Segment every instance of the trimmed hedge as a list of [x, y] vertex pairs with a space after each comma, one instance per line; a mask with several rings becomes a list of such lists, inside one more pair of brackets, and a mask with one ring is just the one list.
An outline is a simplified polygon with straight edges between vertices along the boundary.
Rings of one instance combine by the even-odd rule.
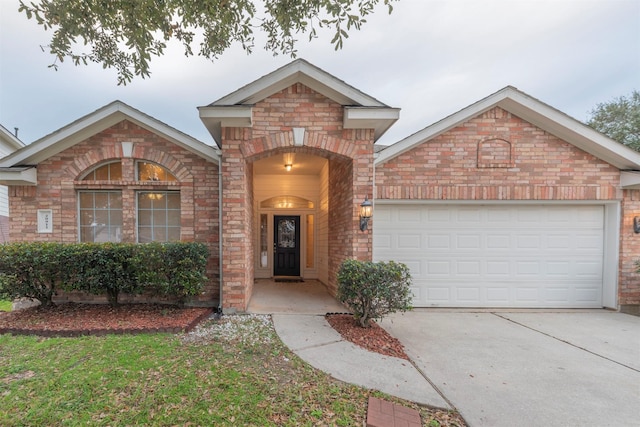
[[137, 244], [129, 243], [64, 243], [34, 242], [0, 245], [0, 298], [14, 299], [20, 297], [36, 298], [45, 306], [53, 304], [52, 299], [58, 290], [67, 291], [81, 291], [99, 295], [106, 295], [110, 304], [115, 305], [121, 293], [136, 295], [143, 293], [173, 297], [182, 302], [189, 296], [196, 295], [202, 291], [206, 282], [206, 269], [208, 250], [205, 244], [189, 242]]

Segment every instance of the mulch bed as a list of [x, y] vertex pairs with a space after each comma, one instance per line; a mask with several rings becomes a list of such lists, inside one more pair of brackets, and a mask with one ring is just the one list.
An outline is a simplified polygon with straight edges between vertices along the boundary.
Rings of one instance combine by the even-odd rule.
[[348, 314], [330, 314], [325, 317], [329, 324], [345, 339], [367, 350], [379, 353], [385, 355], [410, 360], [406, 354], [403, 346], [400, 341], [393, 337], [384, 329], [372, 321], [369, 328], [361, 328], [352, 315]]
[[109, 305], [65, 303], [60, 305], [44, 308], [39, 306], [5, 313], [0, 312], [0, 334], [9, 333], [19, 335], [68, 336], [122, 334], [164, 332], [169, 333], [187, 332], [194, 328], [200, 321], [212, 314], [212, 308], [183, 308], [169, 305], [151, 304], [130, 304], [113, 307]]
[[[16, 335], [58, 336], [69, 337], [87, 335], [154, 333], [160, 332], [169, 333], [189, 332], [201, 321], [210, 316], [212, 312], [212, 308], [183, 308], [175, 306], [158, 304], [126, 304], [115, 307], [103, 304], [88, 304], [66, 303], [46, 308], [39, 306], [8, 312], [0, 312], [0, 334], [9, 333]], [[385, 355], [409, 360], [401, 343], [373, 321], [370, 328], [361, 328], [350, 314], [331, 314], [326, 316], [327, 321], [345, 339], [365, 349]]]

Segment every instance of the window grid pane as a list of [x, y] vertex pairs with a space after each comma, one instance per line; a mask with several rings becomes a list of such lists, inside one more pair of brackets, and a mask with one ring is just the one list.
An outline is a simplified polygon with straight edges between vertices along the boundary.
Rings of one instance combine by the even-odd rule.
[[161, 191], [159, 192], [138, 192], [138, 242], [143, 243], [154, 241], [163, 242], [180, 241], [180, 196], [179, 192]]
[[85, 242], [121, 242], [122, 218], [122, 197], [120, 191], [84, 191], [79, 193], [79, 209], [80, 241]]
[[173, 182], [177, 181], [176, 177], [163, 167], [152, 163], [144, 162], [138, 162], [137, 167], [138, 181], [158, 181]]
[[104, 181], [117, 181], [122, 180], [122, 166], [120, 162], [112, 162], [95, 168], [85, 176], [82, 180], [87, 181], [99, 180]]

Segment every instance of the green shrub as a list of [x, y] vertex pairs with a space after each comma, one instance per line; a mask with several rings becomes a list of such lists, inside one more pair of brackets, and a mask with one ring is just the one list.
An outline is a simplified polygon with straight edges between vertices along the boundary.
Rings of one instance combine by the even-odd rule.
[[36, 299], [44, 306], [52, 305], [52, 298], [55, 294], [56, 288], [63, 280], [63, 275], [67, 268], [65, 254], [60, 243], [36, 242], [34, 243], [16, 243], [0, 245], [0, 298], [12, 300], [16, 298], [24, 297]]
[[121, 293], [136, 295], [144, 293], [178, 298], [182, 303], [187, 296], [196, 295], [201, 292], [206, 282], [206, 269], [208, 250], [205, 244], [189, 242], [140, 244], [126, 243], [76, 243], [72, 244], [35, 242], [0, 245], [0, 298], [13, 299], [20, 297], [36, 298], [45, 306], [51, 305], [53, 296], [58, 288], [65, 291], [79, 291], [106, 296], [110, 304], [117, 305]]
[[411, 296], [410, 289], [411, 279], [408, 267], [404, 264], [391, 261], [374, 263], [369, 261], [345, 260], [341, 265], [338, 274], [338, 300], [347, 305], [353, 312], [355, 318], [362, 327], [370, 327], [369, 319], [381, 319], [386, 315], [398, 311], [411, 310]]
[[155, 294], [176, 297], [182, 302], [189, 296], [194, 296], [201, 292], [206, 281], [206, 269], [209, 252], [207, 246], [203, 244], [179, 242], [173, 243], [151, 243], [141, 246], [139, 252], [142, 256], [140, 262], [144, 262], [145, 268], [139, 272], [139, 281], [152, 289]]
[[111, 305], [117, 305], [120, 293], [136, 295], [145, 291], [143, 286], [138, 280], [139, 270], [145, 267], [136, 257], [136, 245], [124, 243], [82, 243], [73, 245], [73, 256], [75, 264], [71, 275], [67, 277], [63, 285], [65, 290], [81, 291], [99, 295], [106, 294], [108, 301]]

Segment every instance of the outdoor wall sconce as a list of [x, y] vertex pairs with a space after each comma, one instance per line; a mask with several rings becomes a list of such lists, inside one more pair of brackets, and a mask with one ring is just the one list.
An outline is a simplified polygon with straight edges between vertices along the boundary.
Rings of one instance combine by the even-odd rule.
[[634, 219], [633, 225], [634, 231], [635, 233], [639, 233], [640, 235], [640, 216], [635, 216]]
[[369, 201], [367, 196], [365, 196], [365, 200], [360, 206], [360, 230], [363, 231], [367, 230], [369, 221], [372, 216], [372, 210], [373, 206], [371, 202]]
[[291, 172], [293, 164], [295, 157], [295, 153], [286, 153], [283, 155], [284, 163], [284, 167], [287, 172]]

